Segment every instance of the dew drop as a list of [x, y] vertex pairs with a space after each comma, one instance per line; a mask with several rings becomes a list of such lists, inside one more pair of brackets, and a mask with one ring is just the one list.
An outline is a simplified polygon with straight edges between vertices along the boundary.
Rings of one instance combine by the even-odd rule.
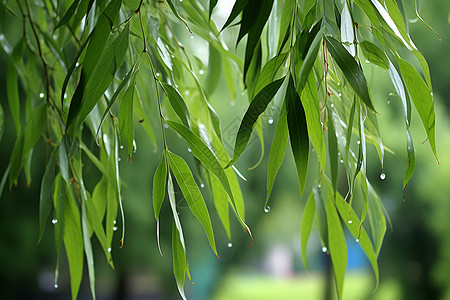
[[325, 247], [322, 247], [322, 252], [326, 253], [327, 251], [327, 247], [323, 246]]
[[200, 69], [199, 72], [200, 75], [203, 75], [204, 74], [204, 70], [202, 69]]
[[160, 73], [158, 71], [155, 75], [157, 76], [155, 77], [159, 77], [160, 75]]
[[42, 91], [39, 95], [40, 98], [44, 98], [45, 95]]
[[55, 290], [56, 289], [58, 288], [58, 284], [56, 282], [54, 285]]
[[380, 177], [381, 180], [385, 180], [386, 176], [387, 175], [383, 172], [382, 172], [379, 177]]
[[340, 98], [342, 95], [342, 93], [339, 92], [338, 95]]
[[264, 212], [266, 213], [270, 212], [271, 209], [269, 205], [268, 205], [264, 208]]
[[341, 158], [340, 162], [343, 164], [344, 162]]
[[274, 121], [272, 117], [270, 117], [268, 121], [269, 124], [273, 124]]
[[110, 248], [108, 248], [107, 251], [110, 252], [113, 250]]
[[117, 231], [118, 229], [117, 225], [116, 227], [115, 225], [113, 228], [113, 231]]
[[189, 90], [186, 90], [184, 93], [186, 96], [190, 94]]
[[321, 188], [321, 184], [318, 184], [318, 188]]
[[193, 39], [194, 37], [195, 36], [191, 35], [190, 38]]
[[67, 99], [67, 93], [64, 93], [64, 99]]
[[200, 185], [201, 188], [204, 188], [204, 184], [202, 182]]
[[173, 55], [170, 56], [173, 58], [175, 58], [175, 56]]
[[51, 223], [52, 221], [52, 224], [57, 224], [58, 220], [56, 219], [52, 219]]
[[245, 94], [244, 90], [242, 93], [241, 91], [241, 95], [244, 96]]
[[233, 101], [229, 104], [232, 106], [235, 106], [235, 101]]
[[187, 150], [188, 152], [192, 152], [192, 151], [188, 146]]
[[77, 67], [79, 67], [79, 63], [77, 61], [76, 66]]
[[360, 143], [359, 139], [357, 142], [358, 146]]
[[157, 151], [156, 147], [154, 150], [153, 148], [153, 153], [156, 153]]
[[120, 146], [121, 151], [124, 147], [123, 145], [120, 145]]
[[370, 61], [368, 60], [364, 61], [367, 63], [370, 63]]
[[353, 222], [354, 221], [350, 220], [349, 219], [348, 224], [352, 224]]
[[121, 160], [120, 156], [118, 159], [118, 162], [122, 161]]
[[332, 109], [333, 107], [334, 109], [334, 104], [333, 103], [330, 105]]
[[113, 224], [116, 224], [118, 222], [115, 220], [114, 219]]
[[359, 239], [356, 239], [356, 242], [359, 243]]
[[230, 241], [227, 245], [229, 249], [230, 248], [233, 246], [231, 242]]

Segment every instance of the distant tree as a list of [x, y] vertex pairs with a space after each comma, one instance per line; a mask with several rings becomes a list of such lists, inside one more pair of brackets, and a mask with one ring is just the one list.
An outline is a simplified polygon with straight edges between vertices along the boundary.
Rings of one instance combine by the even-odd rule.
[[[174, 273], [180, 294], [185, 299], [184, 284], [188, 266], [183, 232], [177, 209], [176, 184], [187, 204], [204, 229], [212, 250], [217, 254], [209, 212], [197, 182], [208, 188], [226, 233], [230, 239], [229, 207], [251, 238], [251, 232], [245, 221], [244, 203], [238, 180], [241, 175], [234, 165], [248, 144], [254, 128], [263, 147], [262, 123], [260, 118], [277, 94], [282, 101], [268, 162], [266, 206], [289, 142], [296, 166], [301, 196], [306, 203], [302, 219], [301, 236], [303, 258], [313, 224], [317, 222], [324, 251], [331, 256], [338, 296], [341, 297], [348, 253], [342, 227], [347, 227], [368, 257], [378, 282], [377, 258], [386, 232], [385, 209], [366, 176], [367, 145], [375, 147], [382, 167], [385, 149], [378, 130], [377, 111], [366, 80], [364, 62], [380, 67], [387, 72], [402, 103], [407, 141], [406, 149], [408, 156], [403, 186], [404, 190], [415, 169], [414, 147], [410, 131], [412, 102], [420, 116], [432, 151], [436, 158], [434, 101], [428, 64], [412, 41], [405, 26], [406, 12], [401, 1], [389, 0], [277, 0], [237, 0], [223, 26], [219, 29], [214, 22], [217, 0], [156, 1], [88, 0], [61, 1], [19, 0], [0, 2], [4, 27], [0, 36], [1, 49], [9, 59], [6, 82], [9, 111], [15, 126], [16, 140], [0, 189], [0, 194], [6, 184], [11, 188], [16, 184], [22, 171], [30, 185], [33, 149], [40, 138], [46, 140], [48, 153], [47, 165], [41, 184], [39, 211], [39, 240], [51, 214], [58, 260], [55, 274], [55, 286], [58, 282], [59, 262], [63, 244], [68, 260], [73, 300], [77, 297], [86, 256], [91, 291], [95, 299], [95, 282], [92, 240], [95, 235], [112, 267], [111, 242], [118, 225], [124, 242], [125, 225], [121, 194], [119, 151], [125, 147], [130, 160], [136, 148], [134, 126], [142, 126], [160, 155], [160, 162], [153, 178], [153, 205], [157, 223], [169, 221], [158, 218], [162, 203], [168, 200], [173, 213], [172, 245]], [[211, 103], [211, 97], [221, 80], [225, 81], [232, 101], [244, 89], [250, 102], [237, 130], [232, 158], [228, 156], [223, 140], [220, 119]], [[188, 146], [196, 161], [193, 170], [173, 149], [166, 138], [167, 131], [175, 132]], [[93, 189], [89, 189], [83, 180], [86, 176], [82, 166], [89, 160], [100, 172]], [[316, 166], [318, 171], [311, 195], [304, 195], [308, 166]], [[342, 195], [337, 191], [338, 169], [344, 168], [348, 190]], [[227, 44], [231, 36], [243, 51], [234, 51], [235, 45]], [[0, 106], [0, 130], [3, 134], [3, 110]]]

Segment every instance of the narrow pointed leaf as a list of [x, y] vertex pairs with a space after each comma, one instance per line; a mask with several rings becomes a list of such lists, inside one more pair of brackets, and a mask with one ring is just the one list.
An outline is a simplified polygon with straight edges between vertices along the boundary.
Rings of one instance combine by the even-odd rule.
[[54, 153], [52, 153], [46, 167], [42, 181], [41, 186], [39, 208], [39, 242], [43, 235], [45, 228], [46, 223], [52, 207], [53, 199], [54, 188], [55, 174], [55, 160]]
[[356, 93], [361, 99], [371, 110], [375, 111], [368, 89], [366, 80], [363, 71], [361, 67], [342, 45], [341, 43], [332, 37], [326, 36], [327, 48], [343, 73], [347, 80], [350, 84]]
[[284, 104], [279, 116], [275, 133], [270, 151], [269, 158], [267, 173], [267, 189], [266, 200], [265, 207], [269, 200], [277, 174], [282, 164], [285, 155], [289, 133], [288, 128], [287, 118], [286, 105]]
[[174, 221], [172, 228], [172, 241], [173, 263], [173, 270], [177, 285], [178, 290], [183, 299], [186, 300], [186, 298], [184, 290], [184, 286], [186, 274], [187, 262], [185, 250], [184, 245], [180, 241], [180, 234]]
[[270, 102], [273, 98], [284, 81], [284, 77], [271, 83], [266, 86], [254, 97], [247, 110], [239, 127], [235, 143], [235, 147], [233, 157], [229, 163], [228, 163], [227, 167], [234, 165], [234, 164], [240, 156], [244, 150], [250, 138], [254, 125], [259, 117], [265, 110]]
[[344, 45], [344, 46], [350, 54], [354, 57], [356, 53], [355, 51], [354, 38], [355, 40], [353, 25], [354, 27], [354, 23], [351, 16], [350, 11], [347, 4], [347, 1], [344, 1], [344, 5], [341, 16], [341, 22], [340, 26], [341, 32], [341, 41], [344, 43], [350, 43], [350, 45]]
[[337, 138], [332, 115], [333, 113], [331, 109], [327, 107], [328, 117], [328, 151], [330, 159], [331, 178], [333, 189], [333, 193], [336, 194], [337, 185], [338, 171], [338, 147]]
[[286, 93], [287, 119], [291, 146], [297, 171], [298, 179], [300, 187], [301, 198], [305, 189], [309, 152], [309, 142], [306, 119], [305, 113], [301, 102], [294, 85], [292, 78], [291, 76], [290, 78]]
[[189, 127], [189, 120], [190, 118], [189, 111], [186, 105], [184, 100], [177, 90], [173, 87], [172, 86], [165, 83], [163, 83], [162, 86], [168, 97], [170, 103], [175, 112], [185, 126]]
[[249, 1], [250, 0], [237, 0], [235, 3], [231, 12], [230, 15], [225, 23], [222, 28], [221, 31], [228, 27], [244, 9]]
[[168, 158], [170, 167], [190, 209], [194, 215], [201, 223], [205, 231], [212, 249], [217, 256], [217, 253], [212, 226], [207, 207], [202, 195], [186, 162], [180, 157], [168, 151]]
[[153, 205], [154, 209], [155, 219], [158, 220], [161, 207], [164, 199], [166, 186], [167, 174], [167, 164], [165, 151], [164, 151], [160, 162], [155, 172], [153, 179]]
[[316, 212], [316, 206], [314, 198], [314, 193], [311, 193], [309, 197], [305, 206], [301, 223], [301, 250], [303, 262], [306, 270], [307, 268], [307, 261], [306, 257], [307, 251], [307, 246], [308, 240], [312, 230], [313, 225]]
[[424, 126], [433, 153], [437, 160], [435, 136], [435, 117], [433, 96], [425, 82], [412, 65], [399, 57], [396, 58], [399, 64], [401, 74], [410, 96], [418, 112]]
[[375, 44], [369, 41], [364, 41], [358, 44], [360, 46], [365, 57], [367, 61], [380, 67], [384, 69], [384, 70], [388, 70], [389, 66], [389, 62], [387, 57], [384, 51], [381, 49]]
[[[323, 34], [324, 28], [320, 21], [313, 29], [309, 34], [308, 39], [309, 41], [313, 36], [312, 44], [307, 43], [307, 47], [310, 46], [307, 49], [306, 56], [304, 57], [296, 85], [298, 93], [301, 93], [307, 81], [315, 61], [317, 57], [320, 46], [323, 39]], [[319, 27], [320, 29], [318, 32], [316, 31]], [[314, 35], [315, 31], [317, 33]]]
[[121, 138], [125, 141], [127, 148], [128, 156], [131, 157], [133, 150], [134, 134], [133, 113], [133, 106], [135, 91], [135, 82], [133, 81], [125, 92], [122, 99], [121, 99], [119, 111], [119, 127]]

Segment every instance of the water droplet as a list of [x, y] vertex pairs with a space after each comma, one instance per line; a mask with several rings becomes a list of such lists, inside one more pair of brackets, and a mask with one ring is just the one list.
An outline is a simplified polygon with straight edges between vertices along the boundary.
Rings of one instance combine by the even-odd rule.
[[40, 98], [44, 98], [45, 95], [42, 91], [39, 95]]
[[273, 124], [274, 121], [272, 117], [270, 117], [268, 121], [269, 124]]
[[123, 144], [122, 146], [121, 144], [119, 148], [122, 150], [124, 148]]
[[173, 58], [175, 58], [175, 56], [173, 55], [170, 56]]
[[133, 138], [133, 148], [132, 152], [135, 153], [136, 153], [137, 149], [137, 145], [135, 140]]
[[271, 209], [269, 205], [268, 205], [264, 208], [264, 212], [266, 213], [270, 212]]
[[203, 183], [199, 185], [201, 186], [199, 187], [204, 188], [204, 184]]
[[188, 146], [187, 150], [188, 152], [192, 152], [192, 151]]
[[52, 221], [52, 224], [57, 224], [58, 220], [56, 219], [52, 219], [51, 223]]
[[113, 228], [113, 231], [117, 231], [118, 229], [117, 225], [116, 227], [115, 225]]
[[435, 93], [431, 92], [430, 95], [433, 96], [434, 94]]
[[242, 93], [241, 91], [241, 95], [244, 96], [245, 94], [244, 90]]
[[113, 250], [110, 248], [108, 248], [107, 251], [110, 252]]
[[333, 103], [330, 105], [332, 109], [333, 107], [334, 109], [334, 104]]
[[67, 93], [64, 93], [64, 99], [67, 99]]
[[58, 284], [56, 282], [54, 285], [55, 290], [56, 289], [58, 288]]
[[190, 94], [189, 90], [187, 90], [183, 93], [186, 95], [189, 95]]
[[199, 72], [200, 75], [203, 75], [204, 74], [204, 70], [200, 69]]
[[342, 153], [338, 152], [338, 156], [342, 155], [340, 154]]
[[235, 101], [233, 101], [229, 104], [232, 106], [235, 106]]
[[348, 224], [352, 224], [353, 222], [354, 221], [350, 220], [349, 219]]
[[343, 164], [344, 162], [341, 158], [340, 162]]
[[356, 242], [359, 243], [359, 239], [356, 239]]
[[79, 63], [77, 61], [76, 66], [77, 67], [79, 67]]
[[368, 60], [364, 61], [367, 63], [370, 63], [370, 61]]
[[357, 142], [358, 146], [360, 143], [359, 139]]
[[121, 160], [120, 156], [118, 159], [118, 162], [122, 161]]
[[322, 252], [326, 253], [327, 251], [327, 247], [323, 246], [325, 247], [322, 247]]
[[387, 102], [388, 106], [389, 105], [391, 101], [389, 99]]
[[342, 96], [342, 93], [338, 92], [340, 93], [336, 94], [340, 97]]
[[194, 37], [194, 35], [191, 35], [190, 38], [193, 39]]
[[231, 242], [230, 241], [227, 245], [229, 249], [230, 248], [233, 246]]
[[387, 175], [383, 172], [382, 172], [379, 177], [380, 177], [381, 180], [385, 180], [386, 176]]
[[156, 147], [154, 150], [153, 148], [153, 153], [156, 153], [157, 151]]
[[166, 128], [166, 129], [170, 127], [166, 124], [164, 124], [164, 128]]
[[321, 188], [321, 184], [318, 184], [318, 188]]
[[160, 73], [158, 71], [155, 75], [157, 76], [155, 77], [159, 77], [160, 75]]

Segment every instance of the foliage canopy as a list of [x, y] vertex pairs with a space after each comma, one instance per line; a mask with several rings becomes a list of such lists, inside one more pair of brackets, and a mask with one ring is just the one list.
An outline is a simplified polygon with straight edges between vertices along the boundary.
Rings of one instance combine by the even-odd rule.
[[[189, 273], [183, 228], [177, 211], [178, 189], [194, 215], [203, 226], [212, 250], [217, 254], [213, 229], [201, 187], [206, 186], [228, 237], [231, 239], [229, 208], [245, 230], [252, 236], [245, 219], [244, 203], [239, 181], [242, 176], [234, 165], [247, 146], [255, 129], [263, 149], [262, 114], [277, 101], [280, 105], [275, 133], [273, 139], [268, 162], [266, 206], [289, 142], [296, 166], [301, 196], [306, 203], [301, 226], [302, 253], [305, 258], [306, 247], [314, 222], [318, 225], [323, 248], [332, 260], [338, 295], [341, 296], [347, 260], [344, 226], [348, 229], [361, 246], [370, 261], [378, 283], [377, 259], [386, 230], [385, 209], [366, 176], [367, 145], [375, 147], [382, 167], [385, 150], [379, 132], [376, 107], [367, 82], [364, 62], [375, 65], [387, 72], [402, 103], [407, 141], [406, 149], [408, 157], [403, 186], [405, 188], [415, 169], [414, 146], [410, 131], [412, 102], [419, 115], [432, 151], [436, 157], [434, 102], [428, 65], [412, 41], [404, 22], [406, 18], [402, 1], [388, 0], [288, 0], [236, 1], [222, 28], [216, 27], [214, 13], [218, 0], [155, 1], [20, 0], [0, 2], [1, 15], [22, 28], [21, 34], [6, 31], [0, 34], [1, 49], [9, 58], [6, 83], [9, 109], [16, 130], [16, 141], [0, 189], [14, 186], [23, 170], [30, 185], [33, 148], [40, 139], [46, 140], [48, 153], [47, 165], [41, 184], [39, 211], [39, 240], [43, 234], [50, 215], [55, 226], [55, 242], [57, 253], [55, 280], [57, 285], [61, 251], [66, 250], [71, 280], [72, 299], [77, 297], [86, 258], [91, 290], [95, 299], [95, 280], [92, 244], [94, 234], [112, 268], [111, 244], [116, 228], [120, 225], [123, 244], [125, 231], [124, 211], [122, 206], [119, 152], [125, 147], [130, 160], [136, 148], [134, 126], [143, 126], [161, 159], [153, 177], [153, 204], [156, 222], [173, 223], [172, 237], [173, 271], [181, 296], [185, 299], [184, 288], [185, 276]], [[213, 108], [213, 94], [222, 79], [227, 83], [231, 101], [244, 89], [250, 102], [235, 136], [233, 155], [229, 156], [223, 141], [223, 131], [219, 116]], [[196, 165], [189, 167], [184, 158], [174, 153], [166, 138], [167, 131], [174, 132], [187, 143]], [[86, 188], [83, 164], [89, 160], [101, 173], [93, 189]], [[173, 220], [161, 220], [159, 216], [163, 201], [168, 201], [173, 213]], [[337, 187], [339, 169], [345, 170], [347, 190], [342, 196]], [[308, 168], [318, 168], [311, 193], [306, 186]], [[203, 42], [200, 47], [189, 44], [189, 36]], [[202, 57], [196, 47], [202, 48], [208, 56]], [[228, 45], [230, 35], [237, 45]], [[0, 127], [3, 133], [3, 112]]]

